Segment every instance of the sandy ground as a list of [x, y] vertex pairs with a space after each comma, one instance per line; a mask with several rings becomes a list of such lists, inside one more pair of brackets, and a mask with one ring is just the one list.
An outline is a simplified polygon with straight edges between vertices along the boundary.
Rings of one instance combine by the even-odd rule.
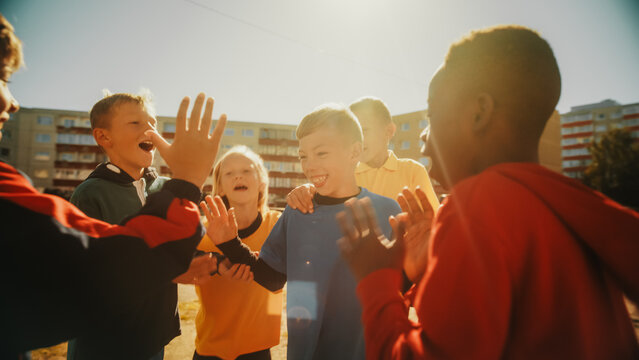
[[[189, 285], [178, 285], [179, 303], [179, 308], [181, 320], [182, 335], [174, 339], [169, 344], [165, 349], [165, 360], [185, 360], [192, 359], [194, 349], [195, 329], [194, 319], [199, 308], [199, 303], [193, 286]], [[33, 360], [62, 360], [66, 359], [66, 343], [49, 348], [36, 350], [32, 354]], [[283, 311], [280, 344], [270, 350], [274, 360], [281, 360], [286, 359], [287, 329], [286, 330], [285, 300]], [[631, 304], [627, 303], [633, 322], [638, 340], [639, 338], [639, 310]], [[414, 311], [410, 317], [415, 317]]]
[[[192, 359], [195, 347], [195, 338], [196, 332], [194, 320], [200, 305], [193, 285], [178, 285], [178, 296], [182, 335], [172, 340], [165, 348], [165, 360], [185, 360]], [[67, 343], [63, 343], [52, 347], [37, 350], [32, 352], [32, 356], [33, 360], [66, 360]], [[287, 330], [286, 328], [285, 301], [286, 297], [284, 295], [284, 305], [280, 341], [279, 345], [271, 349], [272, 360], [282, 360], [286, 359]]]

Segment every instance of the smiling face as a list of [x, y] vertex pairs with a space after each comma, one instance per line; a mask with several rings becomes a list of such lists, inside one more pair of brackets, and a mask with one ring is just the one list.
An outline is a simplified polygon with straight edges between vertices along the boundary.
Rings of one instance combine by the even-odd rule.
[[155, 149], [150, 140], [150, 136], [145, 134], [146, 130], [151, 130], [155, 128], [157, 122], [152, 112], [140, 104], [132, 102], [125, 102], [116, 106], [112, 111], [110, 118], [108, 129], [97, 128], [93, 130], [94, 136], [99, 145], [103, 147], [111, 162], [121, 168], [137, 180], [140, 177], [144, 168], [149, 167], [152, 163]]
[[299, 141], [299, 155], [302, 169], [307, 179], [311, 181], [321, 195], [340, 198], [350, 196], [357, 192], [354, 171], [361, 155], [361, 143], [357, 142], [350, 144], [345, 140], [343, 135], [332, 127], [322, 127], [303, 137]]
[[240, 153], [232, 153], [225, 157], [220, 164], [218, 181], [219, 189], [216, 189], [217, 195], [226, 196], [232, 208], [239, 205], [252, 204], [257, 208], [260, 192], [264, 191], [266, 184], [261, 182], [258, 170], [252, 160]]

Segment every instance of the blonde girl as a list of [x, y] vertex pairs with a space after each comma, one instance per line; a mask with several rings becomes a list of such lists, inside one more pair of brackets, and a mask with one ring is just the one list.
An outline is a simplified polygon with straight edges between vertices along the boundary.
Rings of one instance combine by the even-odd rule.
[[[253, 281], [237, 281], [231, 276], [215, 276], [210, 281], [195, 287], [201, 302], [201, 307], [196, 317], [197, 332], [194, 359], [270, 359], [270, 348], [279, 343], [282, 302], [282, 293], [272, 293]], [[245, 146], [235, 146], [223, 155], [214, 167], [214, 195], [221, 197], [229, 210], [235, 214], [239, 239], [253, 251], [258, 251], [281, 214], [268, 208], [268, 175], [261, 157]], [[202, 239], [198, 249], [207, 252], [221, 252], [214, 244], [212, 238], [223, 235], [219, 232], [212, 231]]]

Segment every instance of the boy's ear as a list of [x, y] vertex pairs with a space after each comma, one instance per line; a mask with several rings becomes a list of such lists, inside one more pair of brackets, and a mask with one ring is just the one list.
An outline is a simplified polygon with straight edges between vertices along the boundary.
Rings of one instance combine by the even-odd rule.
[[474, 117], [472, 120], [472, 129], [474, 133], [482, 132], [490, 126], [493, 118], [494, 106], [495, 104], [494, 99], [491, 94], [485, 93], [481, 93], [476, 96], [474, 107]]
[[93, 136], [96, 141], [98, 145], [105, 149], [111, 147], [112, 143], [108, 130], [100, 128], [96, 128], [92, 130]]
[[394, 135], [396, 131], [396, 127], [395, 123], [391, 122], [385, 126], [385, 134], [388, 140], [390, 141]]

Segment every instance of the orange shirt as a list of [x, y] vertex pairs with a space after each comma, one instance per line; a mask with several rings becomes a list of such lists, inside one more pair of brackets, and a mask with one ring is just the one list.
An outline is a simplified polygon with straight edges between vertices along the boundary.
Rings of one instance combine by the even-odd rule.
[[[208, 356], [215, 356], [225, 359], [234, 359], [239, 355], [267, 349], [279, 344], [282, 306], [282, 292], [272, 293], [255, 282], [249, 282], [236, 281], [220, 276], [215, 276], [213, 280], [201, 286], [196, 286], [196, 291], [202, 305], [196, 317], [196, 350], [198, 354]], [[254, 233], [241, 240], [254, 251], [259, 251], [262, 245], [281, 213], [276, 211], [269, 211], [263, 215], [262, 223]], [[222, 253], [212, 242], [209, 237], [205, 235], [197, 249], [208, 252], [215, 251]]]
[[433, 188], [427, 172], [424, 166], [414, 160], [404, 158], [398, 159], [394, 152], [390, 150], [388, 152], [389, 156], [383, 165], [378, 168], [374, 168], [362, 162], [359, 163], [355, 172], [357, 185], [365, 188], [374, 193], [397, 200], [397, 196], [406, 185], [413, 192], [418, 185], [425, 192], [432, 207], [436, 211], [439, 206], [439, 202]]

